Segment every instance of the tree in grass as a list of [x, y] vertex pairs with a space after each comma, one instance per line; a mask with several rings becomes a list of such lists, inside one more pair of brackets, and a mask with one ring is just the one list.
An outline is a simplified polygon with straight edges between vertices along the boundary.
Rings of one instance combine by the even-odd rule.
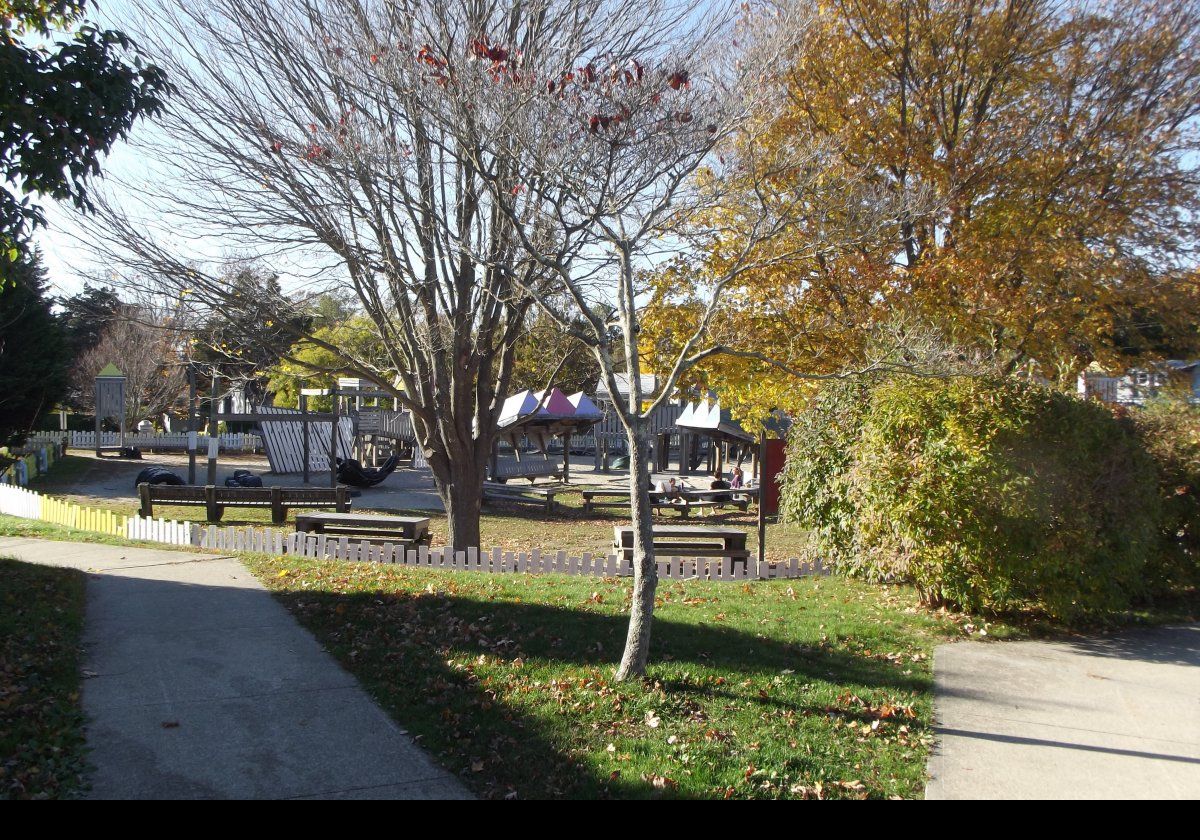
[[[653, 2], [636, 9], [553, 1], [538, 6], [545, 14], [515, 23], [500, 14], [481, 22], [464, 49], [438, 51], [434, 76], [423, 83], [445, 91], [445, 111], [470, 130], [469, 145], [494, 202], [518, 232], [520, 248], [551, 277], [553, 294], [527, 287], [543, 313], [590, 352], [610, 393], [618, 394], [618, 373], [630, 383], [628, 399], [613, 406], [629, 442], [634, 573], [630, 623], [618, 678], [641, 676], [648, 661], [657, 577], [649, 499], [648, 417], [671, 396], [693, 365], [716, 355], [741, 353], [736, 344], [713, 341], [710, 329], [726, 290], [752, 271], [768, 272], [785, 261], [841, 252], [902, 210], [852, 168], [835, 166], [839, 142], [813, 132], [798, 133], [785, 148], [765, 148], [763, 131], [779, 104], [772, 81], [794, 33], [805, 25], [803, 15], [784, 10]], [[672, 354], [648, 371], [640, 345], [650, 274], [666, 261], [693, 265], [719, 246], [722, 256], [697, 290], [699, 313]], [[819, 235], [783, 240], [802, 209], [831, 219]], [[643, 393], [641, 373], [659, 373], [661, 383], [655, 393]], [[443, 34], [434, 43], [460, 45]]]
[[[109, 325], [121, 319], [126, 306], [114, 289], [108, 286], [86, 285], [81, 292], [57, 300], [57, 318], [62, 328], [72, 363], [81, 358], [98, 344]], [[75, 411], [86, 412], [85, 405], [90, 405], [94, 389], [93, 383], [80, 383], [73, 376], [63, 403]]]
[[[139, 36], [179, 89], [161, 127], [170, 142], [145, 154], [162, 165], [156, 181], [137, 184], [135, 209], [106, 203], [97, 244], [106, 262], [126, 265], [130, 276], [150, 278], [157, 292], [204, 302], [215, 314], [246, 306], [245, 293], [224, 276], [199, 239], [295, 265], [293, 293], [315, 300], [323, 292], [350, 291], [387, 356], [381, 363], [312, 330], [300, 339], [327, 352], [339, 370], [379, 382], [407, 409], [449, 517], [450, 540], [457, 546], [478, 545], [483, 482], [500, 408], [511, 386], [515, 350], [533, 305], [528, 289], [538, 289], [547, 271], [520, 248], [513, 223], [493, 202], [467, 142], [470, 130], [445, 109], [445, 93], [432, 79], [439, 72], [437, 50], [458, 50], [500, 7], [317, 0], [278, 4], [262, 0], [227, 0], [183, 6], [167, 1], [143, 3], [148, 31]], [[281, 323], [295, 300], [254, 300], [263, 318]], [[503, 3], [524, 26], [537, 16], [532, 5]]]
[[18, 442], [33, 428], [39, 416], [51, 409], [66, 391], [70, 356], [61, 325], [51, 312], [51, 301], [46, 297], [47, 278], [39, 255], [36, 251], [14, 263], [6, 263], [0, 269], [0, 344], [0, 446]]
[[[3, 0], [0, 4], [0, 106], [0, 162], [5, 182], [0, 188], [0, 259], [16, 260], [32, 228], [44, 224], [44, 214], [31, 195], [69, 201], [82, 210], [91, 209], [87, 181], [99, 173], [101, 157], [126, 135], [139, 117], [157, 115], [169, 88], [162, 71], [142, 60], [134, 44], [121, 32], [101, 29], [83, 21], [87, 0]], [[74, 27], [72, 35], [49, 45], [34, 43], [36, 37], [48, 38]]]
[[121, 317], [105, 327], [97, 344], [74, 361], [71, 376], [83, 410], [95, 412], [95, 377], [109, 364], [115, 364], [125, 377], [125, 418], [127, 427], [134, 428], [139, 421], [156, 418], [173, 406], [182, 395], [186, 382], [186, 353], [188, 346], [188, 332], [177, 311], [150, 302], [124, 303]]
[[[852, 173], [830, 178], [837, 140], [806, 133], [767, 166], [745, 167], [756, 145], [728, 159], [719, 152], [740, 132], [754, 137], [772, 112], [782, 24], [757, 37], [758, 17], [744, 25], [736, 9], [664, 1], [638, 7], [573, 0], [365, 4], [304, 0], [281, 8], [261, 0], [219, 0], [202, 8], [160, 9], [161, 37], [148, 39], [180, 90], [164, 123], [183, 184], [144, 185], [140, 194], [174, 236], [218, 234], [227, 244], [310, 256], [309, 288], [328, 277], [354, 290], [402, 382], [396, 397], [413, 411], [414, 425], [448, 512], [454, 545], [478, 545], [482, 482], [503, 397], [511, 389], [515, 350], [535, 305], [590, 352], [612, 393], [618, 371], [640, 384], [639, 334], [647, 271], [674, 254], [697, 260], [720, 238], [745, 242], [712, 277], [706, 293], [714, 303], [741, 274], [791, 256], [757, 247], [786, 230], [799, 203], [830, 204], [830, 216], [892, 212]], [[630, 442], [635, 530], [635, 598], [621, 677], [637, 676], [646, 668], [656, 580], [650, 521], [645, 404], [662, 404], [691, 365], [732, 348], [707, 342], [705, 317], [664, 372], [659, 393], [633, 392], [620, 413]], [[110, 206], [104, 218], [109, 260], [133, 264], [216, 302], [229, 298], [229, 285], [148, 233], [145, 223]], [[342, 368], [381, 381], [351, 348], [322, 342]], [[796, 244], [801, 252], [844, 245], [832, 225], [821, 241]], [[749, 180], [730, 181], [732, 169], [754, 172]]]
[[[1135, 354], [1188, 358], [1200, 349], [1200, 284], [1194, 270], [1199, 230], [1200, 7], [1188, 0], [1067, 4], [1051, 0], [847, 0], [816, 5], [810, 25], [799, 32], [785, 72], [777, 76], [782, 105], [764, 132], [766, 152], [810, 133], [843, 138], [832, 166], [868, 170], [879, 189], [901, 201], [931, 199], [938, 212], [902, 215], [860, 238], [859, 246], [846, 253], [819, 252], [743, 276], [730, 290], [717, 320], [722, 331], [742, 337], [744, 347], [793, 367], [835, 372], [870, 349], [875, 330], [903, 311], [986, 359], [1000, 373], [1023, 371], [1068, 383], [1092, 361], [1121, 370]], [[706, 361], [703, 377], [721, 384], [726, 403], [802, 405], [808, 396], [782, 368], [757, 358], [722, 356]], [[689, 290], [722, 265], [737, 240], [721, 242], [699, 271], [688, 265], [661, 276], [646, 345], [678, 346], [680, 327], [700, 317]], [[788, 238], [808, 241], [833, 221], [822, 212], [806, 212], [772, 248], [789, 248]]]

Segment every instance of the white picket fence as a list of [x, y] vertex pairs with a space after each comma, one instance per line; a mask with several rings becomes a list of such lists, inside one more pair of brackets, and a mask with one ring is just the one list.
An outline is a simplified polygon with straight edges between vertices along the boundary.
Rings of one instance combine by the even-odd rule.
[[[575, 576], [617, 577], [633, 575], [632, 562], [617, 554], [570, 556], [565, 552], [492, 550], [419, 547], [413, 550], [385, 543], [381, 545], [334, 536], [288, 532], [281, 529], [211, 525], [115, 514], [111, 511], [82, 507], [15, 486], [0, 485], [0, 514], [43, 521], [129, 539], [222, 552], [249, 552], [323, 560], [339, 560], [494, 573], [557, 573]], [[822, 576], [829, 573], [820, 561], [804, 562], [794, 559], [777, 563], [734, 563], [728, 558], [668, 558], [657, 558], [658, 577], [671, 579], [752, 580]]]
[[[185, 433], [126, 433], [123, 445], [149, 450], [187, 450], [189, 436]], [[225, 451], [259, 451], [262, 447], [262, 440], [258, 435], [246, 433], [226, 433], [218, 436], [221, 449]], [[96, 449], [96, 431], [67, 431], [68, 448], [91, 450]], [[65, 433], [40, 431], [30, 436], [29, 441], [35, 443], [55, 443], [61, 440]], [[121, 444], [120, 433], [104, 432], [101, 436], [101, 446], [114, 447]], [[197, 435], [197, 450], [206, 453], [210, 435]]]
[[27, 519], [41, 519], [42, 496], [36, 492], [30, 491], [16, 485], [0, 484], [0, 513]]

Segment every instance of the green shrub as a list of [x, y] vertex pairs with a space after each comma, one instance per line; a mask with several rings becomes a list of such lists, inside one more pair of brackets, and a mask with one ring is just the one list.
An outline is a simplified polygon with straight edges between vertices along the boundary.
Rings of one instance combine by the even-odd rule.
[[1200, 586], [1200, 408], [1180, 399], [1159, 399], [1131, 413], [1143, 445], [1155, 461], [1159, 472], [1159, 491], [1162, 513], [1162, 548], [1152, 563], [1148, 575], [1157, 591], [1176, 591], [1183, 588]]
[[1034, 608], [1071, 623], [1123, 609], [1147, 590], [1143, 570], [1158, 547], [1159, 504], [1155, 468], [1131, 427], [1100, 406], [1017, 380], [966, 377], [940, 380], [898, 377], [867, 385], [840, 384], [829, 390], [793, 430], [785, 479], [784, 515], [814, 529], [820, 551], [840, 570], [872, 579], [912, 581], [927, 602], [986, 612]]

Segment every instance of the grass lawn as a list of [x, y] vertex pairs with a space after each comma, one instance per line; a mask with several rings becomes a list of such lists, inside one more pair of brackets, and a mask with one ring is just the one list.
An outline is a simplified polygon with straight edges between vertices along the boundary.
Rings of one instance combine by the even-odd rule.
[[102, 468], [105, 464], [94, 459], [76, 455], [67, 454], [55, 461], [47, 473], [34, 477], [29, 484], [29, 489], [44, 493], [57, 495], [62, 493], [93, 470]]
[[85, 784], [84, 718], [80, 705], [80, 674], [79, 650], [84, 608], [84, 575], [79, 571], [39, 566], [0, 557], [0, 796], [9, 799], [67, 798], [81, 791]]
[[958, 619], [917, 609], [913, 592], [833, 578], [750, 583], [666, 582], [660, 584], [652, 666], [646, 681], [614, 685], [611, 676], [625, 637], [628, 581], [557, 576], [495, 575], [254, 557], [250, 567], [403, 726], [478, 793], [486, 797], [873, 798], [922, 796], [931, 731], [932, 649], [937, 643], [965, 632]]

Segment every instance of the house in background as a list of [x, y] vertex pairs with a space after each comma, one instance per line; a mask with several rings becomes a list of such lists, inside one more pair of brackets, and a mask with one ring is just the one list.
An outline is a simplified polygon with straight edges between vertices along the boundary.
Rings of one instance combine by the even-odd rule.
[[1200, 360], [1186, 361], [1171, 360], [1151, 365], [1145, 368], [1131, 368], [1123, 376], [1112, 376], [1100, 371], [1086, 371], [1079, 376], [1077, 382], [1077, 393], [1085, 399], [1097, 399], [1104, 402], [1128, 405], [1140, 405], [1169, 389], [1185, 390], [1189, 395], [1190, 401], [1200, 403]]
[[[616, 416], [613, 406], [613, 396], [610, 392], [605, 380], [602, 376], [595, 386], [595, 395], [594, 400], [605, 416], [603, 421], [594, 428], [598, 434], [611, 434], [623, 437], [624, 430]], [[682, 412], [684, 407], [678, 399], [672, 399], [660, 404], [651, 417], [648, 430], [650, 434], [656, 436], [663, 433], [677, 434], [676, 420]], [[642, 374], [640, 380], [641, 392], [644, 397], [656, 393], [662, 383], [655, 374]], [[618, 399], [627, 405], [630, 391], [630, 380], [626, 374], [616, 374], [614, 378], [618, 389]]]

